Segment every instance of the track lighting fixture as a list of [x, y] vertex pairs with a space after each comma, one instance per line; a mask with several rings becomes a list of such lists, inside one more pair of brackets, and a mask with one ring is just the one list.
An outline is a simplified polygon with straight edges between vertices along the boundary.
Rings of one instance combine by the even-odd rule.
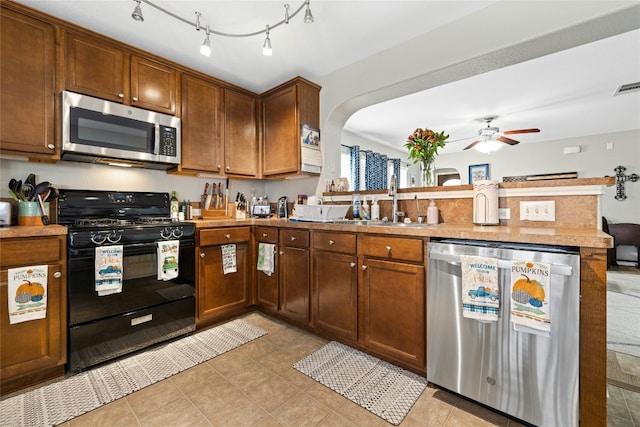
[[306, 8], [304, 18], [304, 23], [309, 24], [313, 23], [314, 21], [310, 8], [310, 0], [307, 0], [305, 4], [306, 4]]
[[269, 36], [270, 32], [269, 31], [269, 25], [266, 25], [266, 38], [263, 47], [263, 55], [268, 56], [272, 56], [272, 48]]
[[[206, 25], [206, 37], [200, 48], [200, 53], [206, 56], [211, 56], [211, 44], [210, 35], [213, 34], [217, 36], [230, 37], [236, 38], [257, 36], [265, 32], [266, 36], [263, 46], [263, 54], [266, 56], [272, 56], [272, 50], [270, 36], [270, 30], [287, 23], [305, 8], [304, 19], [304, 23], [309, 24], [315, 22], [310, 9], [310, 0], [305, 0], [293, 13], [289, 13], [290, 8], [290, 4], [285, 4], [285, 15], [283, 20], [272, 25], [267, 24], [263, 30], [247, 33], [239, 33], [233, 34], [212, 30], [209, 25]], [[142, 2], [160, 11], [173, 18], [190, 26], [194, 26], [198, 32], [202, 29], [200, 21], [202, 14], [195, 11], [196, 17], [195, 23], [190, 21], [165, 9], [149, 0], [132, 0], [136, 2], [136, 6], [131, 16], [135, 20], [140, 21], [144, 21], [140, 4]]]
[[209, 34], [210, 34], [210, 29], [208, 25], [207, 24], [206, 31], [206, 37], [200, 49], [200, 53], [205, 56], [210, 56], [211, 54], [211, 46]]
[[131, 15], [134, 20], [142, 22], [144, 21], [144, 19], [140, 5], [140, 0], [134, 0], [137, 4], [134, 9], [134, 10]]

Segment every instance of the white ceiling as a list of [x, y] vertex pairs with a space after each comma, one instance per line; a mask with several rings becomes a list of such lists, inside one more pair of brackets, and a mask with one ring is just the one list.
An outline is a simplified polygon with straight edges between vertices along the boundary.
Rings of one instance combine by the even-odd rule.
[[[213, 53], [207, 58], [198, 53], [205, 33], [152, 8], [142, 0], [143, 22], [134, 21], [130, 16], [136, 3], [132, 0], [16, 0], [23, 4], [245, 88], [260, 93], [298, 75], [314, 81], [360, 60], [444, 25], [455, 25], [455, 21], [475, 13], [497, 2], [476, 0], [450, 1], [311, 0], [311, 9], [316, 22], [310, 25], [302, 23], [303, 11], [286, 25], [273, 29], [270, 36], [274, 56], [266, 57], [261, 54], [264, 34], [246, 38], [228, 38], [212, 35]], [[476, 120], [488, 115], [500, 116], [492, 124], [503, 130], [538, 127], [542, 133], [519, 135], [515, 138], [525, 143], [640, 128], [640, 92], [612, 97], [618, 85], [640, 81], [640, 30], [491, 72], [369, 107], [354, 114], [344, 128], [390, 146], [400, 147], [410, 131], [419, 126], [449, 132], [451, 142], [444, 152], [458, 151], [470, 143], [483, 123]], [[267, 0], [203, 1], [151, 0], [159, 5], [189, 21], [195, 21], [195, 11], [202, 13], [201, 23], [219, 31], [231, 33], [257, 32], [284, 19], [284, 2]], [[302, 0], [284, 0], [290, 2], [292, 13], [302, 4]]]

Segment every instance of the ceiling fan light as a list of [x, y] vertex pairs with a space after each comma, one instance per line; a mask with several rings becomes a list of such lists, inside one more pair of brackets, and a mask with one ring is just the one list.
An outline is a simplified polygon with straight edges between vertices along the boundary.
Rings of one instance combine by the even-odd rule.
[[272, 48], [269, 35], [269, 25], [267, 25], [266, 28], [266, 38], [263, 45], [263, 55], [266, 56], [272, 56]]
[[489, 139], [481, 142], [475, 145], [474, 148], [478, 151], [485, 154], [488, 154], [492, 152], [498, 151], [503, 145], [502, 143], [493, 139]]

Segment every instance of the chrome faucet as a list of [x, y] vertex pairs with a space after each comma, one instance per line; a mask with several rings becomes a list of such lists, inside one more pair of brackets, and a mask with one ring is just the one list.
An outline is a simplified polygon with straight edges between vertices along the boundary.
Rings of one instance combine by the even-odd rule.
[[392, 174], [390, 181], [389, 191], [388, 195], [393, 197], [392, 208], [392, 222], [395, 223], [398, 221], [398, 217], [397, 196], [397, 179], [395, 175], [396, 174]]

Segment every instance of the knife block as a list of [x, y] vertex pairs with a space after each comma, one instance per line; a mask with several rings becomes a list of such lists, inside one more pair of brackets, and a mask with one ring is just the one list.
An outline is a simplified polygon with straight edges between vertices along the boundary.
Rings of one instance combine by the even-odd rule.
[[232, 219], [236, 218], [236, 208], [235, 203], [228, 204], [228, 210], [224, 207], [216, 209], [204, 209], [204, 206], [202, 206], [202, 211], [201, 211], [203, 219]]

